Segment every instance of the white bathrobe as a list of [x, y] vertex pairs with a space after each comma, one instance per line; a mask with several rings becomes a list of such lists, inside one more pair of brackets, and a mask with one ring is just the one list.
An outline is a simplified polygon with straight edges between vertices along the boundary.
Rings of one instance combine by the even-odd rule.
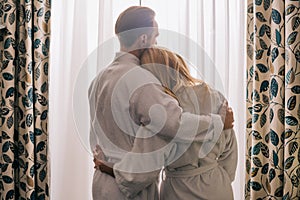
[[[229, 200], [233, 199], [233, 194], [231, 184], [234, 179], [237, 165], [237, 143], [233, 129], [229, 129], [222, 132], [218, 141], [216, 142], [203, 142], [195, 141], [181, 157], [165, 168], [165, 175], [161, 184], [160, 200], [178, 199], [199, 200]], [[219, 110], [225, 99], [222, 94], [203, 83], [192, 87], [183, 87], [175, 93], [184, 111], [198, 114], [219, 113]], [[180, 148], [182, 146], [179, 142], [176, 148]]]
[[[217, 128], [221, 122], [221, 118], [217, 115], [213, 117], [206, 115], [201, 116], [189, 113], [183, 113], [176, 100], [165, 93], [160, 84], [151, 73], [146, 70], [139, 67], [139, 62], [138, 58], [131, 54], [122, 52], [117, 54], [112, 64], [108, 66], [105, 70], [99, 73], [90, 86], [89, 91], [90, 114], [91, 118], [90, 143], [93, 151], [98, 144], [103, 152], [99, 158], [105, 161], [114, 168], [115, 179], [99, 170], [95, 170], [93, 181], [93, 200], [116, 200], [129, 199], [142, 200], [146, 199], [150, 200], [154, 200], [158, 199], [158, 176], [162, 166], [164, 166], [167, 159], [171, 162], [179, 156], [170, 154], [170, 152], [179, 151], [174, 147], [179, 140], [187, 148], [194, 139], [201, 141], [214, 141], [218, 139], [221, 131], [205, 131], [208, 129], [212, 130]], [[153, 148], [160, 150], [152, 155]], [[136, 138], [137, 135], [142, 136], [147, 138]], [[143, 155], [149, 152], [148, 157]]]

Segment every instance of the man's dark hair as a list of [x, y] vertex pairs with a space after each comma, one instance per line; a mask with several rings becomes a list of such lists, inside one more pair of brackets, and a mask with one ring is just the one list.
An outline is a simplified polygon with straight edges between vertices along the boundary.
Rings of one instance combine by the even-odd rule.
[[145, 34], [149, 35], [151, 32], [153, 25], [154, 27], [154, 22], [155, 12], [151, 9], [147, 7], [137, 6], [132, 6], [127, 9], [120, 14], [116, 22], [115, 27], [115, 32], [118, 37], [119, 37], [120, 43], [126, 46], [126, 47], [130, 47], [136, 40], [140, 35]]

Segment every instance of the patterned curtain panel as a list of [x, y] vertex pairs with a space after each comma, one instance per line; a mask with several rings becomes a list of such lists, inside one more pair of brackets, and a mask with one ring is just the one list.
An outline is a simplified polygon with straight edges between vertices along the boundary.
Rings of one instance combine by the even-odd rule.
[[300, 152], [299, 148], [300, 142], [299, 122], [300, 116], [300, 6], [299, 0], [248, 0], [247, 15], [247, 125], [246, 177], [245, 194], [245, 199], [300, 199]]
[[0, 5], [1, 9], [0, 14], [6, 28], [6, 30], [1, 32], [1, 41], [0, 45], [1, 55], [0, 96], [1, 115], [0, 124], [1, 128], [0, 137], [0, 200], [49, 199], [49, 174], [48, 151], [48, 132], [47, 128], [48, 118], [48, 85], [50, 30], [50, 0], [2, 0]]

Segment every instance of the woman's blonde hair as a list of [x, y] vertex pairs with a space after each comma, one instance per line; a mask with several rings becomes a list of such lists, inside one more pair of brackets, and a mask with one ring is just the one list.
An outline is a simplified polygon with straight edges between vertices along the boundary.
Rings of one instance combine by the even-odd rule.
[[160, 81], [162, 85], [165, 89], [167, 93], [171, 92], [175, 93], [177, 90], [183, 86], [192, 86], [202, 82], [202, 81], [191, 76], [189, 69], [186, 63], [183, 58], [179, 55], [167, 49], [159, 47], [153, 47], [151, 48], [145, 49], [140, 59], [142, 67], [148, 70]]

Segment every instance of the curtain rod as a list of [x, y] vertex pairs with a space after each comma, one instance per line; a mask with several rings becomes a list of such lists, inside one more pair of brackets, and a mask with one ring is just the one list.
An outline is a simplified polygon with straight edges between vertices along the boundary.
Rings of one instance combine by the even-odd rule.
[[139, 4], [141, 7], [142, 3], [142, 0], [139, 0]]

